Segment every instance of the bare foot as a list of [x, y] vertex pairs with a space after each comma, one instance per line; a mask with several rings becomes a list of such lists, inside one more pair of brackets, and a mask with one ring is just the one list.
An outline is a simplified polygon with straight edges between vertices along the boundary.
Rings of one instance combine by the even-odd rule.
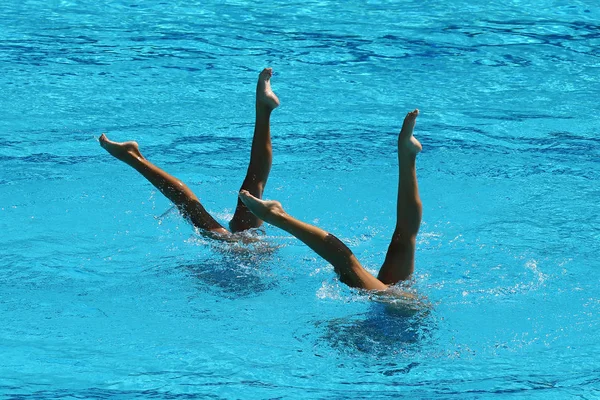
[[110, 154], [121, 161], [128, 162], [134, 159], [143, 159], [143, 157], [139, 151], [138, 144], [133, 141], [123, 142], [121, 143], [112, 141], [107, 138], [105, 134], [102, 134], [99, 138], [100, 145]]
[[257, 198], [245, 190], [241, 190], [239, 194], [240, 199], [253, 214], [264, 221], [271, 223], [277, 218], [285, 215], [286, 214], [281, 205], [278, 201], [265, 201]]
[[419, 110], [415, 109], [407, 114], [404, 120], [403, 125], [399, 134], [398, 140], [399, 152], [402, 150], [407, 151], [411, 154], [416, 156], [422, 149], [420, 142], [413, 136], [414, 127], [416, 123], [416, 119], [419, 114]]
[[259, 75], [256, 92], [256, 107], [265, 107], [269, 111], [271, 111], [279, 106], [280, 102], [278, 98], [272, 90], [271, 88], [270, 79], [272, 76], [273, 72], [272, 68], [265, 68]]

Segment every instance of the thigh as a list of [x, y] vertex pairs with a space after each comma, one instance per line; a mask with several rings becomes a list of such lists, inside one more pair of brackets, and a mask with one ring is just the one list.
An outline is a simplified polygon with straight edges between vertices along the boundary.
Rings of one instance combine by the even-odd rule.
[[261, 227], [263, 221], [257, 217], [238, 199], [238, 201], [234, 215], [229, 223], [229, 227], [232, 233], [242, 232], [249, 229]]
[[229, 232], [210, 215], [202, 205], [200, 202], [195, 200], [187, 203], [179, 207], [180, 210], [185, 217], [197, 228], [205, 231], [218, 233], [221, 234], [229, 234]]
[[389, 287], [375, 277], [363, 267], [349, 248], [334, 235], [327, 233], [323, 240], [325, 244], [324, 249], [328, 250], [321, 255], [333, 265], [335, 270], [341, 281], [351, 287], [369, 290], [385, 290]]
[[378, 279], [384, 283], [389, 285], [393, 285], [399, 282], [410, 278], [414, 270], [415, 258], [416, 241], [414, 238], [404, 239], [393, 238], [388, 249], [385, 260], [378, 274]]

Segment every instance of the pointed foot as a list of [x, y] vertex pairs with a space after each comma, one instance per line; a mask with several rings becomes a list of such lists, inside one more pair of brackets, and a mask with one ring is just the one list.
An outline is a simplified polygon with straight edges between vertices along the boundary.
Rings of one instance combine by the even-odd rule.
[[273, 72], [272, 68], [265, 68], [259, 75], [256, 92], [256, 104], [257, 108], [262, 108], [268, 111], [271, 111], [276, 108], [280, 105], [280, 101], [271, 88], [270, 80], [272, 76]]
[[422, 146], [418, 140], [413, 136], [414, 128], [416, 123], [416, 119], [419, 114], [419, 110], [415, 109], [407, 114], [404, 120], [403, 125], [399, 134], [398, 141], [399, 153], [407, 152], [412, 155], [416, 156], [422, 149]]
[[277, 219], [287, 215], [278, 201], [267, 201], [259, 199], [252, 195], [247, 190], [241, 190], [239, 194], [239, 198], [254, 215], [266, 222], [273, 224]]
[[102, 134], [99, 138], [100, 145], [110, 154], [116, 158], [122, 161], [127, 162], [135, 158], [142, 159], [143, 157], [139, 151], [139, 147], [137, 143], [133, 141], [123, 142], [116, 142], [109, 140], [105, 134]]

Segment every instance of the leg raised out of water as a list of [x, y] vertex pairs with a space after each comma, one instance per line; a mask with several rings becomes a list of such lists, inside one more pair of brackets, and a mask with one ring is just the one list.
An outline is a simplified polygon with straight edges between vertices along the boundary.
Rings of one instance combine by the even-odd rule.
[[105, 134], [102, 134], [99, 139], [100, 144], [109, 154], [134, 168], [167, 197], [193, 225], [202, 230], [214, 234], [217, 238], [221, 235], [227, 235], [229, 232], [218, 223], [204, 208], [197, 197], [183, 182], [159, 168], [147, 160], [140, 152], [138, 144], [132, 141], [124, 142], [115, 142], [108, 139]]
[[[272, 150], [270, 132], [270, 116], [272, 111], [279, 106], [280, 103], [278, 98], [272, 90], [270, 81], [273, 73], [272, 68], [266, 68], [259, 75], [256, 90], [256, 117], [249, 164], [248, 169], [240, 190], [246, 190], [258, 198], [261, 198], [268, 179], [272, 162]], [[231, 232], [238, 232], [252, 228], [259, 227], [262, 223], [261, 219], [250, 212], [243, 202], [238, 199], [236, 209], [230, 224]]]
[[416, 157], [422, 148], [421, 143], [412, 135], [419, 111], [415, 110], [406, 115], [404, 122], [398, 137], [399, 178], [397, 202], [397, 217], [396, 226], [383, 264], [377, 278], [389, 286], [410, 278], [414, 270], [416, 239], [420, 226], [422, 215], [422, 206], [419, 194], [416, 173]]
[[369, 290], [385, 290], [389, 287], [365, 270], [348, 247], [333, 235], [319, 228], [296, 219], [285, 212], [278, 201], [264, 201], [252, 195], [247, 190], [242, 190], [239, 196], [240, 200], [259, 218], [288, 232], [300, 240], [333, 266], [341, 281], [351, 287]]

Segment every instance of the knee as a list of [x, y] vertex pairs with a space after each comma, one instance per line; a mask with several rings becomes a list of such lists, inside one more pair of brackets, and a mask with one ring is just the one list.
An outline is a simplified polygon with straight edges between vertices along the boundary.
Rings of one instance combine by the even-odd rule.
[[344, 259], [350, 258], [353, 254], [351, 250], [342, 242], [335, 236], [329, 233], [325, 238], [325, 242], [329, 248], [334, 249], [335, 256]]

